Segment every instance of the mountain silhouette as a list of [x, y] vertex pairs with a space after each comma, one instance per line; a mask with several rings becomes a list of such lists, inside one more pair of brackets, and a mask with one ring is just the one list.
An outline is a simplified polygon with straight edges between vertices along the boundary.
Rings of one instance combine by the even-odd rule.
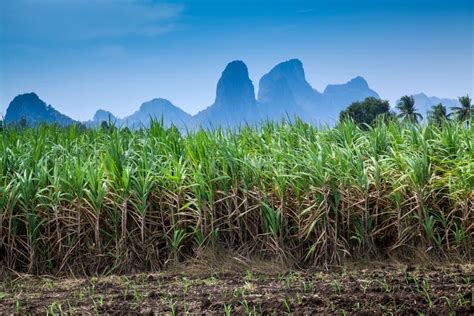
[[376, 92], [370, 88], [366, 80], [362, 76], [358, 76], [343, 84], [333, 84], [326, 87], [323, 93], [323, 98], [322, 102], [326, 110], [324, 116], [320, 117], [326, 121], [335, 121], [339, 118], [339, 113], [352, 103], [358, 101], [363, 101], [365, 98], [370, 97], [380, 98]]
[[292, 118], [296, 116], [302, 117], [307, 119], [315, 116], [318, 105], [321, 103], [322, 96], [318, 91], [314, 90], [306, 80], [302, 62], [297, 59], [292, 59], [277, 65], [260, 79], [259, 84], [258, 103], [261, 116], [266, 119], [280, 119], [284, 116], [288, 116]]
[[[117, 126], [135, 128], [148, 127], [151, 118], [161, 121], [168, 127], [172, 124], [181, 129], [191, 129], [200, 127], [234, 126], [245, 123], [253, 124], [262, 120], [280, 120], [284, 117], [293, 118], [297, 116], [309, 123], [323, 123], [334, 124], [338, 119], [339, 113], [353, 102], [363, 100], [367, 97], [380, 98], [378, 94], [370, 88], [364, 77], [358, 76], [343, 84], [329, 84], [322, 93], [316, 90], [307, 82], [302, 62], [297, 59], [292, 59], [276, 65], [259, 80], [258, 100], [255, 96], [254, 86], [249, 77], [248, 69], [244, 62], [237, 60], [228, 63], [221, 75], [216, 87], [216, 95], [214, 103], [194, 116], [187, 113], [164, 98], [156, 98], [142, 104], [138, 110], [132, 114], [121, 119], [114, 116], [111, 112], [100, 109], [95, 113], [93, 119], [83, 123], [90, 127], [99, 127], [102, 121], [111, 121]], [[62, 114], [44, 102], [34, 93], [27, 93], [15, 97], [6, 111], [5, 123], [18, 123], [24, 118], [31, 126], [42, 122], [47, 123], [56, 123], [62, 126], [77, 122]], [[425, 116], [432, 106], [442, 102], [447, 108], [459, 105], [458, 100], [433, 97], [428, 97], [425, 93], [414, 94], [416, 108]]]
[[93, 117], [93, 122], [100, 123], [104, 121], [109, 122], [109, 121], [114, 122], [118, 119], [110, 112], [102, 109], [98, 109], [100, 110], [97, 110]]
[[237, 60], [229, 63], [223, 72], [217, 84], [215, 101], [212, 105], [197, 114], [194, 119], [196, 125], [213, 126], [221, 125], [226, 126], [232, 126], [247, 122], [253, 122], [258, 118], [257, 114], [257, 108], [253, 83], [250, 79], [247, 67], [242, 61]]
[[42, 123], [52, 124], [55, 123], [61, 126], [73, 124], [77, 122], [53, 108], [51, 105], [48, 105], [38, 97], [38, 95], [32, 92], [19, 95], [14, 98], [8, 106], [4, 120], [8, 124], [17, 124], [23, 121], [27, 123], [30, 127]]
[[[441, 98], [433, 96], [428, 96], [424, 93], [419, 93], [413, 95], [415, 102], [415, 107], [420, 114], [422, 114], [424, 119], [428, 117], [428, 112], [431, 111], [431, 107], [440, 103], [444, 105], [449, 110], [451, 107], [460, 106], [458, 99]], [[397, 104], [399, 101], [397, 99]]]
[[92, 119], [84, 122], [83, 123], [86, 127], [93, 128], [97, 128], [101, 126], [102, 122], [106, 122], [106, 123], [115, 125], [116, 127], [120, 120], [109, 111], [101, 109], [98, 109], [95, 113]]
[[151, 118], [155, 119], [159, 121], [163, 120], [164, 125], [168, 127], [172, 124], [180, 128], [188, 127], [191, 123], [191, 115], [190, 115], [171, 103], [169, 100], [161, 98], [156, 98], [142, 104], [139, 109], [139, 110], [128, 116], [120, 120], [120, 124], [126, 126], [133, 128], [148, 127]]
[[302, 62], [297, 59], [292, 59], [277, 65], [268, 73], [262, 77], [259, 83], [259, 87], [258, 102], [261, 113], [265, 118], [278, 119], [286, 115], [291, 118], [295, 115], [310, 123], [333, 123], [337, 121], [340, 112], [353, 102], [363, 100], [367, 97], [374, 97], [379, 98], [378, 94], [374, 91], [370, 89], [365, 79], [361, 77], [357, 77], [344, 84], [328, 85], [322, 94], [308, 84], [305, 78], [305, 74]]

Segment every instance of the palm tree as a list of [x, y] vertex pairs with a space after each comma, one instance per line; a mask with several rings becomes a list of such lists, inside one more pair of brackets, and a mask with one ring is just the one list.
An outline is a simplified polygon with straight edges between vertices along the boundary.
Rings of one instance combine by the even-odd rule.
[[413, 97], [414, 96], [410, 96], [404, 95], [400, 100], [396, 107], [400, 112], [398, 116], [402, 118], [403, 120], [407, 120], [414, 123], [418, 123], [423, 117], [420, 113], [417, 112], [417, 110], [414, 105], [415, 105], [415, 101]]
[[429, 113], [429, 117], [430, 121], [434, 122], [436, 125], [441, 126], [443, 122], [449, 120], [449, 118], [450, 114], [447, 114], [447, 110], [445, 106], [441, 103], [438, 104], [433, 106], [432, 106], [431, 110]]
[[458, 99], [461, 106], [459, 107], [452, 107], [451, 110], [452, 110], [454, 115], [461, 121], [466, 121], [467, 126], [469, 126], [470, 120], [473, 115], [474, 111], [474, 105], [471, 104], [472, 100], [468, 95], [457, 98]]

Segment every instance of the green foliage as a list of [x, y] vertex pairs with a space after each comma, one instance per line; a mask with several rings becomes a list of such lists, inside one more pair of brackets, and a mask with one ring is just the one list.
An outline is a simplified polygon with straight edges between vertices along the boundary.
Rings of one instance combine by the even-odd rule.
[[404, 95], [406, 96], [402, 96], [399, 102], [396, 107], [400, 112], [399, 117], [406, 121], [413, 123], [417, 123], [424, 118], [423, 117], [420, 113], [418, 113], [416, 108], [415, 107], [415, 101], [413, 97], [414, 96], [410, 96]]
[[358, 126], [362, 128], [366, 128], [365, 125], [374, 126], [378, 118], [381, 116], [385, 119], [389, 118], [394, 115], [390, 111], [389, 101], [385, 100], [381, 100], [373, 97], [367, 97], [364, 101], [360, 102], [355, 102], [351, 104], [348, 108], [340, 113], [339, 117], [341, 121], [347, 119], [352, 119]]
[[449, 119], [450, 114], [447, 113], [447, 109], [446, 108], [443, 104], [439, 103], [439, 104], [432, 106], [431, 111], [427, 114], [429, 115], [428, 117], [429, 121], [438, 126], [442, 126], [443, 123]]
[[175, 128], [167, 128], [155, 120], [149, 129], [136, 130], [110, 129], [84, 130], [79, 126], [64, 128], [46, 125], [23, 129], [5, 128], [0, 141], [0, 231], [7, 246], [3, 248], [6, 268], [35, 273], [48, 273], [60, 271], [129, 271], [137, 267], [156, 269], [168, 263], [191, 257], [204, 247], [224, 247], [230, 249], [248, 249], [249, 253], [301, 261], [302, 265], [339, 264], [343, 257], [394, 255], [405, 249], [430, 246], [439, 254], [452, 252], [464, 257], [472, 255], [472, 233], [474, 190], [474, 128], [458, 121], [446, 121], [441, 128], [436, 124], [413, 125], [390, 120], [361, 128], [353, 121], [343, 121], [336, 128], [320, 130], [297, 119], [294, 123], [267, 123], [258, 128], [248, 126], [233, 130], [199, 130], [183, 135]]
[[107, 130], [109, 129], [109, 125], [107, 121], [102, 121], [100, 125], [100, 128], [103, 130]]
[[459, 99], [460, 105], [459, 107], [452, 107], [451, 109], [456, 118], [460, 120], [461, 121], [466, 122], [468, 125], [474, 114], [474, 105], [472, 104], [472, 100], [468, 95], [457, 98]]

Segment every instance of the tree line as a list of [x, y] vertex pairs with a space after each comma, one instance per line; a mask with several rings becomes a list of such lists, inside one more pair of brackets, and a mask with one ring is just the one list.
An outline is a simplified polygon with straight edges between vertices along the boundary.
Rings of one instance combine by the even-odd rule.
[[[340, 121], [351, 119], [358, 125], [362, 127], [369, 125], [373, 126], [377, 120], [382, 119], [386, 120], [399, 118], [399, 119], [416, 124], [423, 120], [423, 116], [415, 106], [415, 101], [413, 96], [406, 95], [401, 97], [396, 106], [398, 114], [390, 110], [390, 105], [388, 100], [377, 99], [373, 97], [369, 97], [362, 101], [353, 102], [346, 110], [340, 112], [339, 117]], [[467, 95], [458, 98], [460, 106], [452, 107], [449, 114], [446, 107], [441, 103], [434, 105], [428, 113], [428, 121], [441, 126], [445, 120], [456, 119], [466, 123], [468, 127], [474, 113], [474, 106], [470, 97]]]

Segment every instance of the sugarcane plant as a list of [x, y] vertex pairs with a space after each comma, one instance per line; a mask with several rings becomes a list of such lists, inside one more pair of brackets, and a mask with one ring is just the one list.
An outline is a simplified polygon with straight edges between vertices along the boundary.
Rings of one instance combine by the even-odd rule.
[[42, 125], [23, 129], [3, 127], [0, 143], [0, 249], [8, 268], [33, 273], [47, 273], [63, 271], [94, 272], [115, 270], [129, 271], [137, 266], [155, 270], [202, 253], [203, 248], [237, 250], [248, 254], [306, 265], [327, 265], [341, 263], [345, 258], [406, 255], [416, 249], [432, 254], [472, 258], [474, 219], [474, 127], [458, 120], [418, 124], [409, 119], [403, 121], [385, 120], [363, 128], [348, 120], [332, 128], [317, 128], [301, 121], [265, 122], [258, 127], [248, 125], [233, 129], [199, 129], [192, 131], [182, 131], [153, 120], [149, 129], [130, 130], [113, 127], [106, 129], [85, 129]]

